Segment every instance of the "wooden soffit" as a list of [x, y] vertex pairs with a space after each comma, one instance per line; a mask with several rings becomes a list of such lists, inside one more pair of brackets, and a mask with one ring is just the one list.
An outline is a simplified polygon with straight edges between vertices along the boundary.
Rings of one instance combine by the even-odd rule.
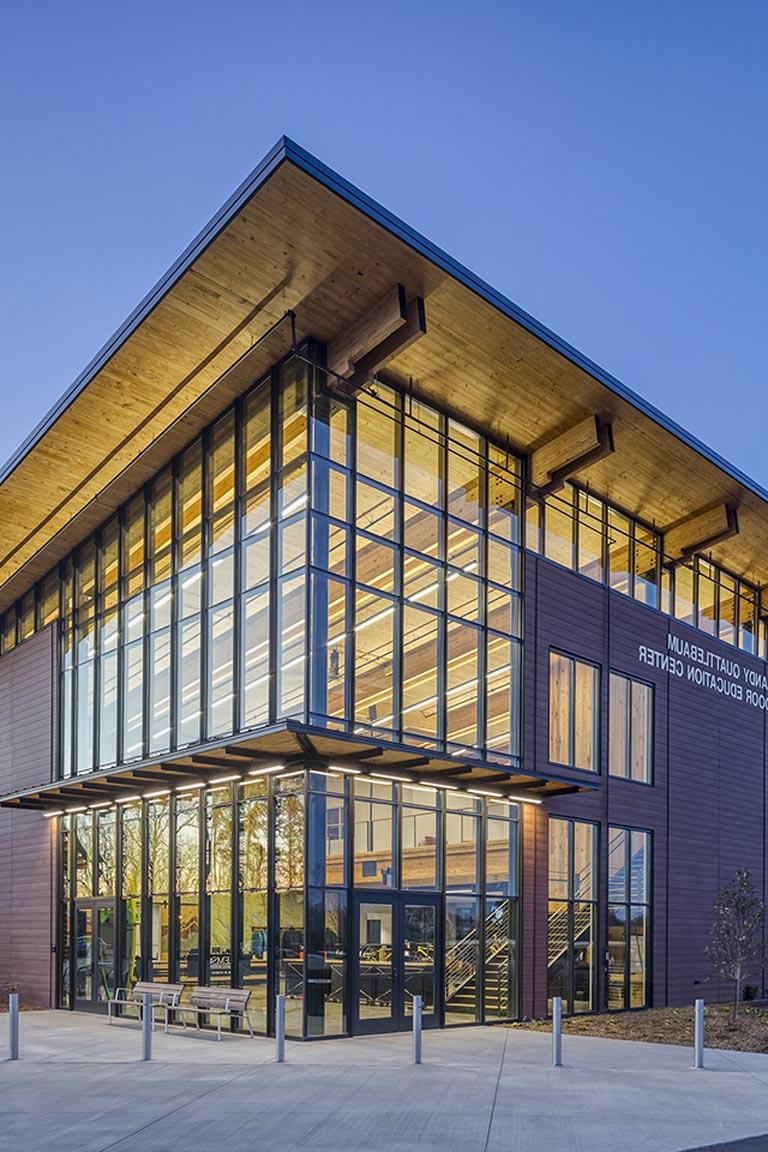
[[589, 459], [573, 474], [596, 492], [660, 527], [683, 521], [702, 508], [723, 504], [738, 510], [740, 533], [712, 547], [713, 558], [758, 583], [768, 579], [768, 502], [758, 486], [698, 444], [621, 385], [295, 145], [283, 139], [241, 187], [0, 474], [0, 611], [49, 569], [291, 347], [290, 324], [280, 322], [288, 309], [295, 311], [297, 339], [311, 335], [330, 344], [378, 307], [394, 285], [403, 285], [408, 301], [423, 300], [428, 320], [427, 331], [396, 353], [386, 370], [418, 393], [526, 455], [591, 418], [612, 429], [615, 452]]

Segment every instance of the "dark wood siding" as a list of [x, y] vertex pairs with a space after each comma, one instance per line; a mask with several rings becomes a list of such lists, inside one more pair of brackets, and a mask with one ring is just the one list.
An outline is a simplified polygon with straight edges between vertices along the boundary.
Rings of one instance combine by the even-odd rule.
[[[53, 1003], [54, 883], [53, 823], [38, 812], [0, 809], [0, 983], [18, 982], [24, 1002], [46, 1006]], [[56, 742], [56, 628], [48, 627], [0, 659], [0, 794], [48, 782], [53, 778]]]
[[[526, 766], [542, 771], [550, 769], [566, 779], [598, 781], [600, 792], [572, 794], [546, 802], [545, 812], [600, 823], [599, 997], [602, 1006], [607, 992], [605, 967], [607, 879], [606, 858], [608, 825], [615, 824], [649, 830], [653, 838], [653, 879], [652, 997], [655, 1005], [690, 1002], [695, 996], [725, 999], [730, 991], [711, 976], [705, 952], [712, 924], [711, 910], [718, 888], [741, 866], [748, 867], [762, 896], [766, 888], [766, 711], [688, 679], [686, 659], [682, 675], [651, 666], [639, 659], [639, 645], [666, 652], [668, 633], [739, 664], [741, 687], [745, 668], [765, 672], [767, 665], [686, 625], [531, 554], [526, 557], [524, 728]], [[548, 661], [553, 647], [598, 664], [601, 670], [600, 776], [552, 766], [548, 762]], [[654, 685], [654, 780], [650, 786], [608, 776], [608, 688], [611, 669]], [[546, 957], [546, 884], [523, 876], [523, 897], [536, 905], [523, 911], [523, 1014], [540, 1013], [545, 1009]], [[546, 836], [538, 821], [526, 820], [523, 867], [546, 869]], [[525, 940], [526, 934], [537, 942], [533, 955]], [[536, 972], [524, 972], [532, 961]]]

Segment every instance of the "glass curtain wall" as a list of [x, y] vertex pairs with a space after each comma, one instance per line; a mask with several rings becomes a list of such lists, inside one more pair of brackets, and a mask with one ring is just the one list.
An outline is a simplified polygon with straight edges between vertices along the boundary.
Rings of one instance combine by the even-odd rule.
[[518, 1004], [517, 929], [518, 805], [444, 787], [434, 788], [315, 767], [277, 775], [260, 770], [204, 788], [157, 789], [140, 799], [59, 817], [61, 873], [60, 1002], [63, 1007], [92, 997], [87, 917], [102, 904], [118, 926], [113, 945], [105, 952], [99, 976], [105, 988], [132, 985], [137, 979], [242, 987], [251, 990], [249, 1006], [254, 1030], [265, 1034], [273, 1029], [271, 1006], [277, 991], [286, 996], [288, 1034], [300, 1037], [344, 1035], [350, 1031], [349, 1004], [356, 975], [351, 963], [352, 929], [350, 910], [356, 894], [384, 888], [418, 906], [420, 892], [433, 901], [444, 892], [444, 946], [429, 961], [443, 983], [446, 1024], [515, 1018]]
[[61, 621], [61, 776], [149, 759], [293, 716], [320, 725], [513, 764], [520, 762], [520, 465], [509, 453], [444, 414], [382, 385], [350, 402], [326, 397], [317, 383], [317, 371], [295, 356], [277, 367], [138, 493], [2, 621], [5, 647], [59, 614]]

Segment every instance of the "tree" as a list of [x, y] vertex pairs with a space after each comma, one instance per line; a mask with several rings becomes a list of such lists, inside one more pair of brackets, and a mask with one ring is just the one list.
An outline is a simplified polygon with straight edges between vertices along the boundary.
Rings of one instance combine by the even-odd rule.
[[765, 963], [763, 932], [764, 904], [757, 895], [748, 868], [738, 868], [733, 880], [721, 886], [713, 911], [714, 919], [710, 943], [706, 950], [715, 973], [722, 978], [733, 982], [734, 991], [733, 995], [732, 1022], [737, 1022], [742, 985], [748, 974]]

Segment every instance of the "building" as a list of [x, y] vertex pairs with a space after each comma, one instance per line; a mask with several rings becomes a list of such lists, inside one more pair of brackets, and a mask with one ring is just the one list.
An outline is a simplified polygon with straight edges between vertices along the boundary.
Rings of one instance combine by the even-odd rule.
[[289, 1032], [308, 1037], [407, 1027], [413, 993], [424, 996], [426, 1024], [443, 1025], [544, 1014], [558, 993], [571, 1013], [680, 1003], [722, 992], [704, 956], [716, 888], [744, 864], [766, 888], [766, 629], [760, 592], [768, 571], [768, 493], [289, 140], [282, 140], [242, 185], [0, 472], [0, 981], [19, 980], [26, 1000], [69, 1008], [102, 1008], [111, 991], [138, 978], [251, 986], [254, 1018], [269, 1033], [275, 992], [287, 994]]

